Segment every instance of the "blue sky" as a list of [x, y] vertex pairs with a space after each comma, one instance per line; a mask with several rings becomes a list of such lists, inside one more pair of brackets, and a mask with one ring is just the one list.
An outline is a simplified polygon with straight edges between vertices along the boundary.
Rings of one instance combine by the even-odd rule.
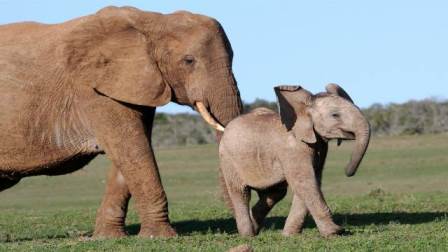
[[[75, 17], [90, 14], [107, 5], [131, 5], [142, 9], [166, 13], [182, 9], [214, 17], [221, 22], [232, 44], [234, 51], [234, 72], [238, 81], [242, 97], [246, 101], [252, 101], [257, 97], [273, 101], [275, 97], [272, 87], [278, 84], [299, 84], [313, 92], [322, 91], [327, 83], [332, 82], [340, 84], [352, 97], [359, 106], [366, 107], [374, 103], [403, 102], [412, 99], [421, 99], [429, 97], [448, 98], [448, 1], [314, 1], [184, 1], [38, 1], [0, 0], [0, 24], [29, 20], [47, 23], [61, 22]], [[177, 105], [168, 105], [158, 110], [169, 112], [183, 112], [191, 110]]]

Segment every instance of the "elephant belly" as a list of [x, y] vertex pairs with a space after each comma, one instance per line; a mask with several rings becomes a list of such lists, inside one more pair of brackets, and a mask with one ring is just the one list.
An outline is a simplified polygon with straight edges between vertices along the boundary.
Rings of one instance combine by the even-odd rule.
[[42, 175], [47, 175], [51, 176], [67, 174], [73, 172], [82, 168], [95, 158], [99, 154], [93, 153], [89, 153], [91, 154], [86, 154], [69, 157], [64, 157], [64, 160], [53, 160], [50, 162], [47, 160], [34, 160], [30, 167], [29, 167], [23, 165], [30, 165], [30, 163], [17, 164], [17, 166], [12, 166], [8, 164], [6, 168], [0, 166], [0, 178], [13, 182], [12, 186], [13, 185], [18, 182], [21, 178], [29, 176]]
[[246, 164], [242, 168], [238, 170], [239, 175], [244, 183], [249, 186], [255, 189], [265, 189], [281, 182], [285, 181], [285, 177], [279, 161], [275, 160], [271, 160], [270, 158], [265, 160], [261, 159], [256, 159], [257, 161]]
[[0, 177], [19, 177], [42, 174], [52, 175], [63, 174], [81, 168], [97, 154], [102, 152], [90, 130], [78, 118], [79, 111], [50, 110], [57, 108], [64, 107], [57, 103], [34, 102], [35, 97], [24, 89], [14, 89], [10, 84], [0, 83]]
[[283, 132], [283, 127], [279, 118], [275, 112], [261, 108], [239, 117], [230, 122], [227, 126], [220, 144], [220, 155], [225, 158], [231, 160], [232, 168], [244, 184], [255, 189], [264, 189], [286, 180], [285, 179], [284, 173], [277, 155], [276, 149], [285, 145], [282, 141], [283, 137], [279, 132]]
[[13, 178], [18, 178], [35, 175], [59, 175], [69, 173], [82, 168], [101, 152], [100, 150], [83, 151], [77, 152], [73, 150], [55, 149], [43, 148], [39, 149], [33, 148], [17, 147], [6, 149], [4, 148], [0, 149], [0, 177]]

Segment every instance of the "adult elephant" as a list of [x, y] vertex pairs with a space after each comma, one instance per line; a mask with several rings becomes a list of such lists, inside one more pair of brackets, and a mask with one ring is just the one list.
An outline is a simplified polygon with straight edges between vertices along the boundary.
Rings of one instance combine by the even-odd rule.
[[197, 108], [206, 121], [219, 130], [242, 111], [241, 100], [231, 68], [232, 60], [232, 49], [223, 29], [217, 21], [209, 17], [182, 12], [165, 15], [128, 8], [107, 7], [94, 14], [59, 24], [49, 25], [30, 22], [0, 26], [0, 127], [0, 191], [12, 186], [23, 177], [37, 175], [56, 175], [65, 174], [81, 168], [100, 153], [106, 153], [114, 165], [110, 171], [105, 195], [97, 214], [95, 236], [116, 237], [125, 235], [124, 224], [129, 198], [133, 195], [141, 222], [140, 235], [146, 237], [162, 236], [168, 237], [176, 234], [169, 222], [167, 200], [160, 178], [151, 143], [151, 130], [156, 107], [172, 102]]

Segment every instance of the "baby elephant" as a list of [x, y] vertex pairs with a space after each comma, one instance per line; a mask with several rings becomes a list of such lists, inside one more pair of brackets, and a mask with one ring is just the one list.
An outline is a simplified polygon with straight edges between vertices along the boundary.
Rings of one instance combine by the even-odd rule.
[[[292, 205], [283, 230], [283, 235], [291, 235], [301, 231], [306, 216], [309, 210], [322, 236], [327, 236], [340, 233], [342, 229], [332, 221], [331, 212], [324, 199], [320, 187], [322, 171], [328, 150], [328, 139], [356, 140], [350, 161], [346, 168], [346, 176], [354, 175], [368, 147], [370, 136], [370, 127], [368, 122], [346, 92], [336, 84], [329, 84], [326, 88], [327, 92], [314, 95], [299, 86], [278, 86], [274, 88], [279, 104], [280, 115], [271, 110], [264, 108], [256, 109], [231, 121], [227, 126], [221, 140], [219, 148], [221, 171], [224, 179], [225, 193], [235, 216], [239, 233], [245, 236], [253, 236], [257, 234], [265, 217], [276, 203], [286, 195], [288, 183], [294, 193]], [[249, 210], [250, 193], [251, 188], [259, 194], [259, 201]]]

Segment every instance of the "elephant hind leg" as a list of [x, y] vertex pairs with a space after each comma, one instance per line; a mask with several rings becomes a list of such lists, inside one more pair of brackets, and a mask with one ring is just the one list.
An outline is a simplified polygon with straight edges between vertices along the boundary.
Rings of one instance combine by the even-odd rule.
[[5, 190], [15, 185], [21, 180], [20, 178], [16, 179], [4, 178], [0, 178], [0, 191], [1, 191]]
[[125, 221], [129, 200], [131, 195], [124, 179], [120, 171], [114, 166], [112, 166], [109, 171], [105, 193], [100, 207], [97, 212], [94, 237], [103, 238], [123, 237], [127, 234], [124, 229], [125, 225]]
[[233, 211], [233, 207], [228, 190], [226, 183], [226, 181], [221, 167], [220, 166], [218, 177], [219, 175], [219, 186], [220, 184], [222, 198], [227, 207], [234, 213]]
[[234, 214], [236, 221], [239, 234], [243, 236], [254, 236], [255, 234], [252, 225], [250, 217], [249, 205], [251, 196], [250, 188], [248, 187], [241, 188], [237, 188], [227, 185], [228, 192], [232, 205]]
[[227, 205], [227, 206], [231, 207], [234, 217], [235, 217], [239, 234], [243, 236], [255, 236], [250, 217], [250, 209], [249, 202], [250, 204], [251, 193], [250, 189], [241, 179], [236, 172], [238, 168], [234, 166], [234, 163], [228, 159], [227, 155], [222, 155], [220, 161], [220, 182], [223, 192], [224, 199]]
[[255, 233], [258, 233], [261, 228], [263, 222], [265, 218], [273, 207], [281, 200], [286, 196], [287, 190], [288, 185], [287, 185], [286, 181], [281, 183], [262, 191], [257, 191], [259, 197], [259, 201], [252, 207], [251, 212], [251, 218], [253, 226]]

